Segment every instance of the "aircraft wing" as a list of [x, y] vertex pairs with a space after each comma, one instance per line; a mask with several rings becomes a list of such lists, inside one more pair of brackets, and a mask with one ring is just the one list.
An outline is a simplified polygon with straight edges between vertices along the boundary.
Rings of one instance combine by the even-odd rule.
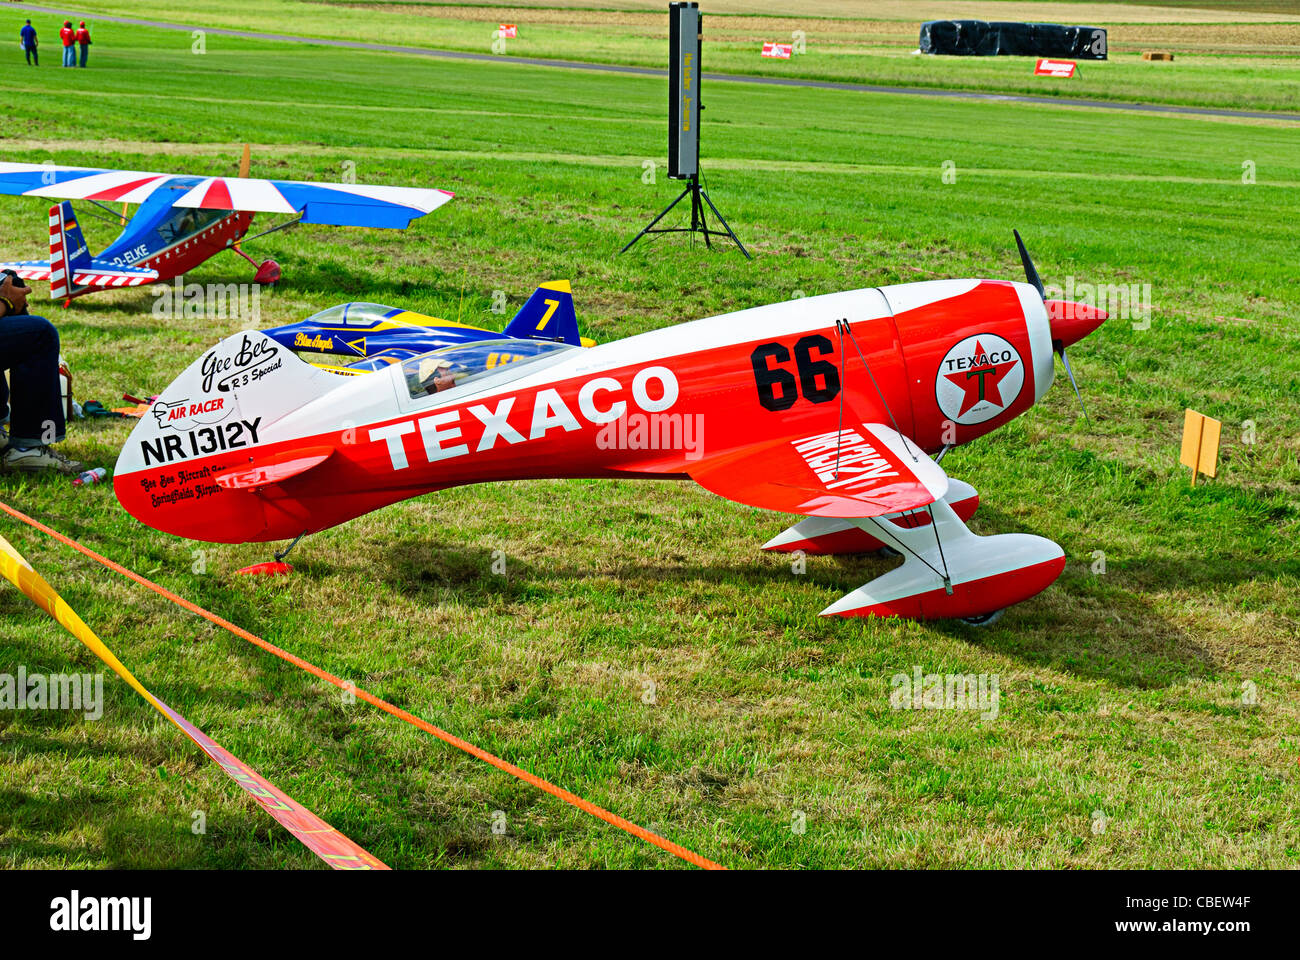
[[174, 202], [179, 207], [298, 214], [305, 223], [393, 228], [406, 228], [413, 219], [426, 215], [452, 199], [453, 194], [444, 190], [353, 184], [321, 183], [229, 177], [196, 177], [133, 171], [125, 171], [42, 164], [0, 162], [0, 194], [119, 203], [141, 203], [158, 189], [178, 180], [185, 189]]
[[21, 279], [43, 281], [49, 279], [50, 271], [50, 265], [48, 260], [44, 261], [16, 261], [0, 262], [0, 270], [10, 269], [15, 271]]
[[692, 479], [710, 491], [734, 501], [766, 509], [818, 517], [863, 518], [920, 508], [944, 497], [949, 482], [943, 470], [914, 443], [887, 426], [874, 423], [848, 424], [843, 429], [818, 434], [780, 438], [707, 460], [687, 470]]
[[51, 164], [37, 164], [0, 162], [0, 194], [33, 196], [60, 199], [92, 199], [104, 202], [140, 203], [149, 197], [157, 187], [172, 179], [174, 175], [77, 167]]
[[453, 198], [453, 194], [445, 190], [363, 185], [263, 180], [220, 177], [205, 179], [176, 201], [176, 206], [212, 209], [290, 213], [302, 212], [303, 223], [406, 229], [411, 220], [428, 214]]

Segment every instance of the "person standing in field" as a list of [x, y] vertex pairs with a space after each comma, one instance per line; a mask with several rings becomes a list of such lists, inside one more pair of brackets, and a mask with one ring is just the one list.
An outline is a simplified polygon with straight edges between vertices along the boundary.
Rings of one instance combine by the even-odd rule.
[[87, 63], [88, 47], [92, 43], [89, 32], [84, 21], [80, 21], [79, 26], [74, 35], [75, 41], [79, 48], [79, 66], [84, 69]]
[[60, 38], [63, 48], [63, 67], [75, 67], [76, 63], [76, 54], [74, 46], [75, 32], [72, 28], [70, 21], [65, 21], [60, 31]]
[[20, 31], [21, 44], [24, 50], [27, 64], [38, 66], [39, 64], [37, 48], [38, 44], [36, 31], [29, 18]]

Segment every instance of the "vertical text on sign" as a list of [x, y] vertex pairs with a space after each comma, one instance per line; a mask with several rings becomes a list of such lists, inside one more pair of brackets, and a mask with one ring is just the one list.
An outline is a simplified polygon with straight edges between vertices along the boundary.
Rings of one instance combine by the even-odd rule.
[[700, 57], [701, 49], [701, 18], [698, 3], [670, 3], [669, 126], [669, 178], [688, 179], [698, 175]]

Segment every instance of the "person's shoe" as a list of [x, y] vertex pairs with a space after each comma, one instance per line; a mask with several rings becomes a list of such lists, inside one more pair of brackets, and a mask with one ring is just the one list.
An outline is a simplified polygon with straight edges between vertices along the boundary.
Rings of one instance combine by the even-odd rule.
[[3, 463], [4, 469], [28, 472], [54, 471], [72, 475], [79, 474], [85, 470], [85, 464], [71, 460], [49, 446], [41, 446], [24, 449], [19, 449], [12, 446], [4, 452]]

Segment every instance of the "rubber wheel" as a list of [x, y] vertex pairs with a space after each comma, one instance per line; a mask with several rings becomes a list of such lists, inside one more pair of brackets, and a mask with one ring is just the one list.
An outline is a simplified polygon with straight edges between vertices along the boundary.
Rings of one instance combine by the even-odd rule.
[[1000, 620], [1004, 613], [1006, 608], [1002, 608], [990, 613], [975, 616], [959, 618], [961, 622], [971, 627], [982, 628], [990, 626]]
[[877, 555], [886, 559], [894, 559], [903, 555], [897, 550], [889, 546], [884, 546], [877, 551]]

